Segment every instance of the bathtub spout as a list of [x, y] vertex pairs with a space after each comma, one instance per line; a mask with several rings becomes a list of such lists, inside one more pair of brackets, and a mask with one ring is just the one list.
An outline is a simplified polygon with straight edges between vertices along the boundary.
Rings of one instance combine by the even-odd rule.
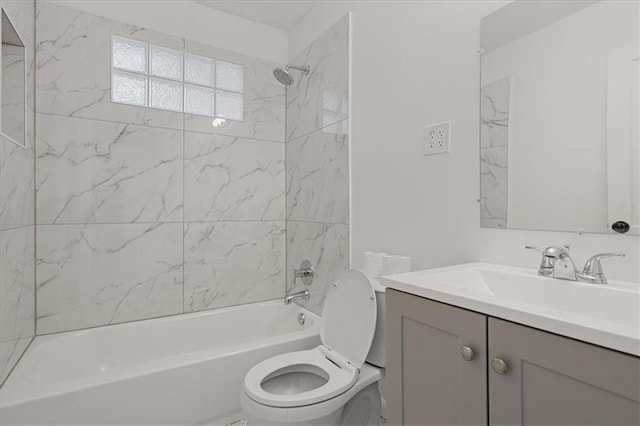
[[310, 294], [308, 290], [305, 290], [300, 292], [288, 295], [284, 298], [284, 304], [286, 305], [291, 304], [292, 301], [298, 299], [302, 299], [307, 300], [310, 298]]

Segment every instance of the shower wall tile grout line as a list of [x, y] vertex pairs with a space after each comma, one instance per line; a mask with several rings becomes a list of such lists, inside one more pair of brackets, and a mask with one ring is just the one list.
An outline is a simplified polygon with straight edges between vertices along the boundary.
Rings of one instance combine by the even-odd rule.
[[324, 129], [331, 128], [329, 127], [335, 126], [349, 120], [349, 115], [345, 116], [345, 117], [330, 123], [314, 129], [314, 130], [308, 132], [300, 135], [298, 135], [291, 139], [287, 139], [285, 143], [288, 144], [309, 136]]
[[[187, 133], [201, 134], [215, 136], [220, 136], [250, 140], [258, 142], [272, 143], [284, 145], [285, 144], [284, 140], [267, 139], [221, 132], [207, 132], [189, 129], [188, 129], [183, 125], [179, 128], [145, 124], [128, 121], [118, 120], [112, 120], [101, 118], [86, 117], [71, 115], [59, 114], [48, 112], [40, 112], [34, 110], [35, 115], [41, 115], [74, 119], [94, 121], [100, 122], [143, 127], [150, 127], [156, 129], [161, 129], [173, 131], [183, 131]], [[197, 116], [206, 119], [214, 120], [214, 117]], [[182, 119], [184, 122], [184, 113], [179, 115], [183, 115]]]

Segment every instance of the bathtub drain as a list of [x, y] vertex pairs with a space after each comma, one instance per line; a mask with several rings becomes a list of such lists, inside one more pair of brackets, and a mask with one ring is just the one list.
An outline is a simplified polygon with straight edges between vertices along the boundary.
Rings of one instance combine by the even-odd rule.
[[298, 322], [300, 326], [303, 326], [305, 322], [305, 317], [303, 313], [301, 311], [298, 316]]

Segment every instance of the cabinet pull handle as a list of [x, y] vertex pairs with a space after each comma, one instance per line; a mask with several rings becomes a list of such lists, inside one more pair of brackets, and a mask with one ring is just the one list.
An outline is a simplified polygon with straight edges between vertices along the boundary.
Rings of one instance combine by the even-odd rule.
[[492, 367], [496, 374], [503, 375], [508, 372], [508, 368], [507, 363], [503, 360], [499, 358], [494, 358], [492, 361]]
[[461, 347], [460, 352], [461, 355], [464, 360], [469, 361], [473, 360], [474, 358], [474, 353], [473, 349], [469, 346], [465, 346], [467, 345]]

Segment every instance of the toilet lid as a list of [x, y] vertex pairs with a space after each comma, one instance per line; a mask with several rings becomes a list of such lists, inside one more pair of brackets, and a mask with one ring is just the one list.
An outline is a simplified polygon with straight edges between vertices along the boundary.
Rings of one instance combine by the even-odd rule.
[[359, 368], [363, 365], [371, 346], [376, 326], [377, 308], [375, 293], [370, 280], [359, 270], [348, 270], [339, 275], [328, 291], [322, 314], [321, 339], [324, 346], [339, 354], [353, 365]]

